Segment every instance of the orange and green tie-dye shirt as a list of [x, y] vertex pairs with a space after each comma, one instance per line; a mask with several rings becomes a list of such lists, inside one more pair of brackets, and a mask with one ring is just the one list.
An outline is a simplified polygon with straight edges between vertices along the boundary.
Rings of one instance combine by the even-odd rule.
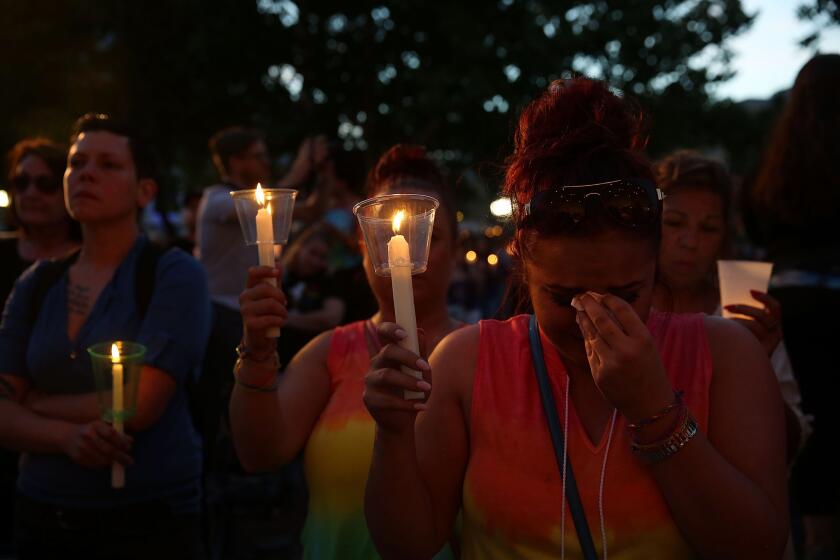
[[[365, 332], [365, 322], [361, 321], [334, 329], [327, 360], [330, 379], [330, 399], [313, 429], [305, 449], [304, 467], [309, 493], [309, 510], [302, 537], [305, 559], [377, 559], [378, 555], [368, 531], [364, 515], [364, 493], [372, 456], [376, 424], [363, 404], [364, 377], [369, 367], [370, 357]], [[448, 547], [435, 557], [442, 560], [452, 557]]]
[[[480, 324], [480, 348], [473, 389], [470, 432], [470, 456], [463, 487], [463, 526], [461, 536], [462, 559], [500, 560], [560, 558], [561, 544], [561, 479], [542, 407], [533, 368], [528, 335], [528, 316], [521, 315], [504, 322], [483, 320]], [[603, 504], [608, 557], [617, 560], [687, 559], [695, 556], [678, 529], [649, 470], [632, 453], [624, 419], [619, 415], [614, 429], [606, 469]], [[647, 322], [674, 388], [685, 392], [685, 399], [702, 431], [708, 426], [708, 394], [713, 369], [702, 315], [667, 315], [654, 312]], [[591, 442], [570, 401], [568, 436], [568, 453], [598, 556], [603, 557], [598, 505], [598, 494], [607, 433], [596, 443]], [[543, 336], [543, 348], [554, 395], [562, 419], [567, 374], [555, 347]], [[565, 556], [571, 560], [583, 558], [567, 503], [565, 507]]]

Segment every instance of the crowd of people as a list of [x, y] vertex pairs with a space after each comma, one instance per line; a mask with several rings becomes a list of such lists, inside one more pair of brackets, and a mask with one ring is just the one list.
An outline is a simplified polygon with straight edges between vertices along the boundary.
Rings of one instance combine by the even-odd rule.
[[[0, 348], [0, 554], [18, 558], [235, 558], [233, 511], [241, 511], [243, 481], [255, 481], [264, 536], [289, 536], [269, 557], [292, 558], [672, 558], [840, 559], [840, 461], [830, 448], [837, 423], [829, 319], [840, 306], [840, 236], [832, 220], [840, 210], [840, 184], [831, 164], [840, 157], [840, 55], [817, 55], [802, 68], [758, 167], [748, 177], [734, 178], [723, 162], [695, 151], [676, 150], [654, 162], [646, 156], [646, 117], [633, 102], [597, 80], [578, 78], [554, 82], [521, 111], [501, 191], [513, 203], [505, 252], [489, 265], [465, 255], [454, 185], [422, 147], [407, 141], [389, 148], [367, 172], [363, 159], [321, 136], [305, 139], [284, 178], [272, 181], [269, 149], [260, 131], [242, 127], [225, 128], [210, 139], [209, 150], [220, 180], [184, 200], [185, 234], [164, 246], [143, 233], [141, 216], [158, 194], [158, 169], [151, 145], [131, 127], [104, 114], [87, 114], [77, 121], [67, 150], [43, 137], [21, 140], [8, 155], [14, 233], [2, 237]], [[352, 209], [363, 198], [402, 193], [428, 194], [439, 201], [425, 272], [414, 277], [413, 287], [421, 354], [405, 349], [406, 326], [396, 324], [391, 282], [375, 273]], [[257, 185], [299, 189], [291, 240], [272, 266], [260, 266], [256, 248], [245, 244], [230, 192]], [[132, 415], [122, 430], [104, 418], [87, 347], [110, 340], [131, 340], [146, 346]], [[722, 306], [716, 261], [748, 254], [774, 263], [770, 290], [753, 290], [753, 302]], [[112, 465], [125, 466], [125, 487], [112, 487]]]

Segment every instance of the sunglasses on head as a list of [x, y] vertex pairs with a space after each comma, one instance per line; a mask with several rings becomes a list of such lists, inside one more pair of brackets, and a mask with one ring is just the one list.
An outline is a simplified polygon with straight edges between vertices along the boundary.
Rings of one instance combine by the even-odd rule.
[[31, 176], [25, 172], [11, 177], [10, 184], [14, 191], [20, 193], [24, 192], [30, 184], [34, 184], [37, 190], [45, 194], [51, 194], [56, 192], [62, 188], [62, 179], [49, 175], [39, 175]]
[[538, 192], [524, 205], [523, 226], [536, 226], [545, 225], [554, 230], [564, 230], [571, 229], [586, 218], [590, 197], [597, 198], [609, 219], [622, 227], [637, 228], [652, 225], [660, 219], [661, 208], [664, 195], [652, 182], [644, 179], [620, 179], [594, 184], [565, 186], [553, 188]]

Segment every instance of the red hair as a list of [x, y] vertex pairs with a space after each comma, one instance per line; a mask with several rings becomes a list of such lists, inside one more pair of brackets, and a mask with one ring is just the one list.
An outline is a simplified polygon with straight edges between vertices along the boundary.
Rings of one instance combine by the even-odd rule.
[[546, 91], [533, 101], [522, 111], [514, 138], [514, 151], [508, 158], [503, 193], [521, 205], [531, 199], [535, 192], [557, 186], [595, 183], [629, 177], [653, 179], [650, 164], [641, 152], [647, 143], [642, 112], [627, 100], [615, 94], [602, 82], [584, 78], [554, 81]]
[[441, 209], [450, 223], [453, 236], [457, 233], [456, 204], [454, 192], [445, 179], [437, 165], [429, 158], [425, 147], [418, 145], [396, 144], [383, 154], [368, 174], [367, 185], [367, 194], [371, 197], [381, 194], [393, 192], [411, 192], [418, 189], [432, 192], [441, 204]]
[[[518, 228], [507, 250], [513, 259], [513, 268], [503, 306], [518, 313], [531, 311], [529, 293], [523, 282], [522, 253], [536, 237], [558, 235], [540, 225], [523, 228], [524, 206], [537, 192], [554, 187], [598, 183], [621, 178], [639, 178], [653, 180], [651, 165], [642, 152], [647, 142], [643, 112], [630, 101], [612, 92], [604, 82], [584, 78], [556, 81], [522, 111], [514, 137], [514, 151], [507, 159], [503, 194], [514, 202], [514, 221]], [[599, 214], [581, 224], [567, 234], [576, 237], [587, 236], [615, 226]], [[659, 222], [648, 228], [624, 229], [629, 235], [651, 240], [658, 245], [660, 226]]]

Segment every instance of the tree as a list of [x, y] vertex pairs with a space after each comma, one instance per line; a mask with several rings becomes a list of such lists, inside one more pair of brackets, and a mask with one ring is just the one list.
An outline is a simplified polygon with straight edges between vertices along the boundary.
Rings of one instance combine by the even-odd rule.
[[799, 19], [814, 22], [817, 27], [809, 34], [800, 41], [801, 46], [813, 46], [818, 44], [821, 28], [827, 27], [833, 25], [840, 25], [840, 5], [838, 5], [837, 0], [808, 0], [810, 1], [799, 5], [797, 12]]
[[[169, 164], [170, 176], [179, 189], [196, 188], [211, 179], [206, 140], [215, 129], [239, 122], [265, 128], [273, 149], [289, 153], [304, 136], [319, 132], [334, 134], [349, 148], [367, 150], [372, 159], [397, 140], [424, 143], [454, 173], [483, 162], [498, 162], [507, 151], [517, 110], [554, 80], [578, 72], [606, 79], [614, 86], [640, 99], [656, 116], [652, 149], [678, 144], [698, 145], [708, 139], [701, 118], [712, 109], [707, 86], [730, 77], [728, 40], [751, 24], [739, 0], [636, 0], [621, 4], [598, 1], [503, 0], [442, 3], [419, 1], [258, 0], [252, 4], [236, 0], [115, 2], [70, 0], [62, 3], [27, 3], [4, 0], [6, 32], [0, 34], [0, 105], [6, 126], [0, 133], [0, 148], [6, 148], [21, 136], [42, 133], [65, 139], [74, 118], [90, 109], [129, 116], [154, 138]], [[673, 126], [690, 119], [692, 126]]]

